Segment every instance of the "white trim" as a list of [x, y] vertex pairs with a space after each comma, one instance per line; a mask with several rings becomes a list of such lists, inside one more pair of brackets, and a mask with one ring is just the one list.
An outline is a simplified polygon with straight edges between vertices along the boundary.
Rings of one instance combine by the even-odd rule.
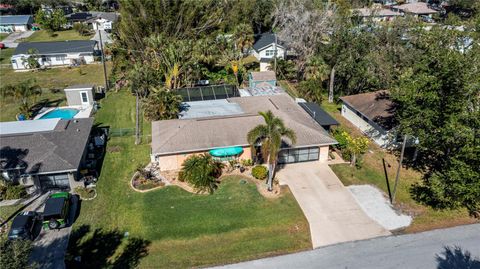
[[[81, 91], [79, 92], [80, 96], [80, 99], [82, 106], [89, 105], [90, 103], [89, 97], [88, 95], [88, 91]], [[85, 94], [86, 100], [85, 102], [83, 99], [83, 94]]]

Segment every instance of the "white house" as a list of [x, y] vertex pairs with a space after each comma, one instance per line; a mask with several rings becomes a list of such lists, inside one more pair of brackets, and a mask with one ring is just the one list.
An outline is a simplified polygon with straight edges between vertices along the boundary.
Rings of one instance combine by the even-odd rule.
[[31, 15], [7, 15], [5, 16], [0, 16], [0, 33], [22, 32], [26, 31], [30, 29], [33, 22], [33, 19]]
[[117, 22], [118, 18], [118, 14], [114, 12], [91, 12], [93, 18], [87, 21], [87, 23], [91, 23], [94, 30], [99, 30], [97, 29], [104, 30], [110, 32], [113, 28], [113, 24]]
[[267, 71], [271, 60], [275, 57], [284, 59], [286, 55], [286, 49], [283, 43], [277, 39], [277, 42], [275, 42], [275, 34], [270, 33], [266, 33], [257, 37], [254, 44], [253, 43], [253, 48], [252, 55], [256, 57], [260, 62], [260, 71]]
[[416, 17], [425, 16], [431, 18], [432, 18], [433, 14], [435, 14], [439, 12], [431, 8], [430, 7], [427, 3], [423, 2], [416, 2], [414, 3], [408, 3], [400, 5], [391, 6], [391, 9], [396, 12], [399, 12], [403, 14], [408, 14]]
[[19, 43], [18, 47], [15, 50], [11, 58], [12, 68], [16, 70], [29, 69], [26, 63], [26, 59], [31, 56], [31, 52], [34, 52], [40, 65], [46, 67], [53, 66], [70, 65], [89, 64], [94, 62], [94, 56], [97, 49], [97, 42], [93, 40], [75, 40], [73, 41], [39, 42], [25, 42]]
[[384, 148], [395, 147], [397, 144], [397, 135], [393, 125], [394, 106], [390, 99], [389, 92], [387, 91], [377, 91], [375, 92], [365, 93], [354, 95], [346, 96], [339, 98], [343, 101], [341, 115], [362, 131], [365, 134], [371, 138], [375, 143]]

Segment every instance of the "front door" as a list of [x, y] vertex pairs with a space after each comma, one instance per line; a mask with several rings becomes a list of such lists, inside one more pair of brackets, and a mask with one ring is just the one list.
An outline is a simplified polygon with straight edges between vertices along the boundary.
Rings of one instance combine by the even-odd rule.
[[80, 92], [80, 94], [81, 102], [82, 106], [88, 106], [90, 104], [88, 96], [88, 92], [84, 91]]

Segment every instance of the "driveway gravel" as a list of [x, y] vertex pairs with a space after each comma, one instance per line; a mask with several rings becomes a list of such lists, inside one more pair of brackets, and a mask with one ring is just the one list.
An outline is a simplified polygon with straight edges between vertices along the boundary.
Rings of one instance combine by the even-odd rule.
[[412, 221], [412, 217], [410, 216], [397, 213], [392, 207], [387, 199], [380, 190], [370, 185], [353, 185], [347, 187], [364, 212], [371, 218], [388, 230], [394, 230], [409, 226]]

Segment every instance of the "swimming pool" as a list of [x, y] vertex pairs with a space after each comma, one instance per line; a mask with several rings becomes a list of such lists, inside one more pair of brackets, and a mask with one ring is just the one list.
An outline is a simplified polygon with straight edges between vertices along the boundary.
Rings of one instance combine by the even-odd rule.
[[68, 119], [72, 119], [79, 111], [78, 109], [68, 108], [57, 108], [55, 109], [50, 111], [39, 118], [42, 119], [50, 119], [55, 118]]

